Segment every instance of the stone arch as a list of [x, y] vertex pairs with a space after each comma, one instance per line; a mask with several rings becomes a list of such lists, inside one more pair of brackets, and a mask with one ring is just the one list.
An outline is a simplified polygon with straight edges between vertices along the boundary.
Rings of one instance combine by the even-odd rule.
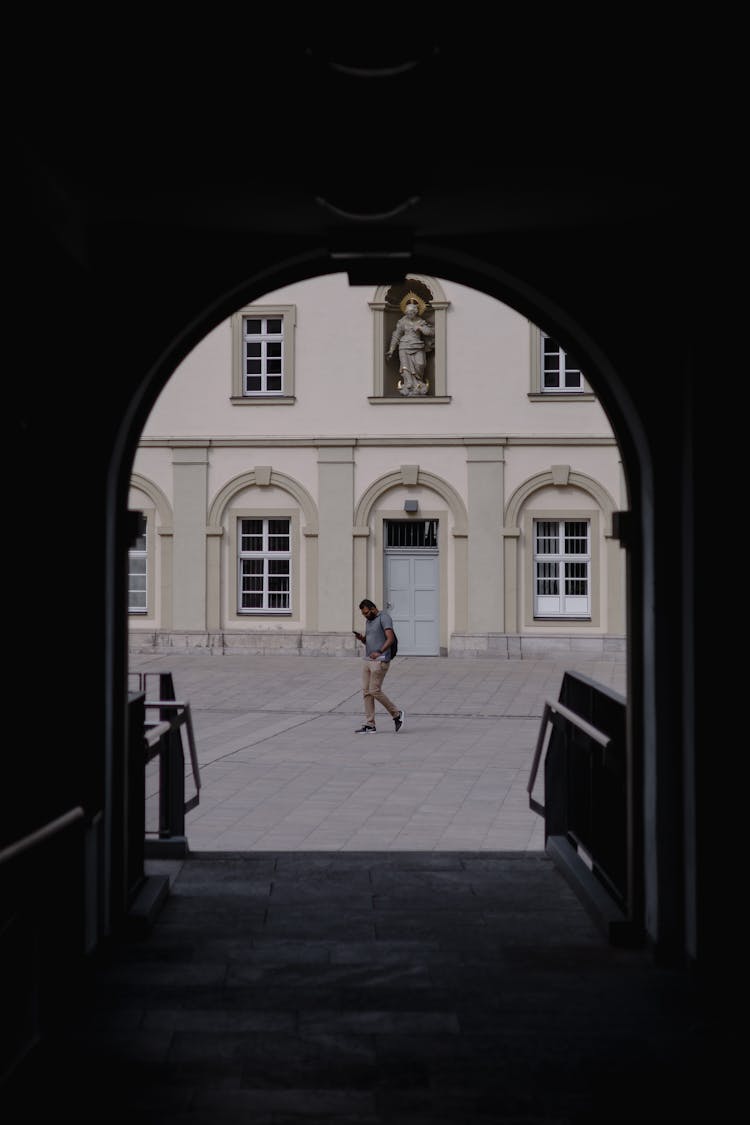
[[403, 466], [398, 470], [388, 473], [375, 480], [362, 495], [355, 509], [355, 528], [367, 527], [373, 506], [382, 495], [394, 487], [418, 484], [429, 488], [436, 492], [446, 501], [454, 521], [453, 536], [466, 536], [468, 526], [468, 516], [464, 502], [453, 486], [433, 473], [425, 471], [416, 466]]
[[305, 521], [300, 531], [307, 541], [305, 576], [309, 628], [317, 629], [318, 545], [318, 512], [316, 503], [310, 493], [295, 479], [268, 466], [257, 467], [228, 481], [218, 492], [209, 506], [207, 526], [207, 619], [209, 631], [219, 631], [221, 623], [221, 543], [225, 513], [233, 497], [246, 488], [275, 486], [288, 493], [299, 506]]
[[266, 467], [257, 467], [252, 470], [232, 479], [223, 486], [210, 504], [208, 514], [208, 527], [213, 528], [220, 528], [226, 508], [236, 494], [246, 488], [255, 486], [264, 487], [271, 485], [286, 491], [296, 500], [305, 516], [304, 535], [317, 535], [318, 527], [318, 519], [317, 506], [312, 496], [298, 481], [287, 475]]
[[152, 501], [158, 513], [160, 522], [160, 534], [165, 535], [172, 534], [173, 522], [173, 513], [171, 505], [166, 495], [161, 488], [149, 479], [137, 473], [131, 473], [130, 486], [144, 492]]
[[374, 506], [381, 497], [394, 488], [406, 485], [421, 485], [437, 493], [447, 504], [453, 523], [451, 533], [453, 540], [455, 628], [459, 631], [465, 629], [467, 612], [467, 556], [468, 514], [463, 500], [457, 491], [444, 479], [415, 465], [404, 465], [399, 469], [386, 474], [372, 482], [362, 495], [356, 506], [353, 531], [354, 539], [354, 590], [366, 590], [368, 586], [367, 553], [367, 542], [372, 530], [370, 524]]
[[570, 470], [565, 466], [560, 466], [568, 471], [564, 473], [564, 479], [555, 471], [556, 467], [534, 475], [517, 487], [507, 502], [504, 517], [504, 530], [510, 534], [517, 526], [519, 513], [531, 495], [542, 488], [563, 484], [579, 488], [583, 491], [589, 493], [606, 516], [608, 521], [604, 531], [605, 536], [610, 537], [612, 533], [612, 515], [618, 506], [608, 491], [598, 482], [586, 474]]
[[[438, 232], [434, 242], [420, 242], [414, 256], [416, 267], [477, 289], [505, 303], [551, 333], [579, 357], [617, 438], [631, 509], [622, 525], [629, 566], [628, 663], [633, 691], [629, 703], [628, 752], [636, 766], [634, 796], [627, 809], [633, 844], [629, 851], [635, 877], [634, 914], [637, 922], [647, 909], [652, 920], [663, 908], [664, 915], [646, 929], [657, 943], [672, 925], [683, 935], [685, 919], [670, 897], [660, 894], [659, 866], [680, 878], [684, 872], [669, 809], [684, 799], [684, 779], [672, 770], [661, 780], [657, 768], [661, 743], [669, 747], [670, 725], [685, 678], [696, 673], [691, 649], [686, 671], [674, 695], [671, 668], [659, 656], [673, 645], [672, 625], [682, 621], [669, 612], [644, 629], [644, 608], [653, 606], [657, 563], [667, 549], [657, 525], [654, 494], [664, 477], [673, 484], [673, 464], [658, 445], [654, 415], [638, 386], [633, 393], [626, 379], [629, 357], [604, 318], [600, 284], [591, 286], [580, 276], [571, 287], [566, 271], [556, 283], [545, 269], [544, 245], [501, 257], [491, 239], [479, 252], [473, 244], [456, 246]], [[143, 319], [133, 348], [141, 368], [112, 430], [111, 455], [107, 463], [105, 562], [107, 580], [117, 592], [124, 582], [119, 567], [127, 527], [121, 517], [125, 492], [139, 437], [149, 413], [177, 365], [206, 334], [241, 305], [259, 299], [272, 288], [347, 268], [353, 284], [369, 284], [378, 267], [381, 276], [392, 276], [392, 260], [360, 263], [354, 253], [344, 268], [325, 245], [311, 248], [300, 236], [290, 250], [286, 241], [256, 255], [238, 282], [236, 263], [201, 263], [201, 272], [177, 271], [172, 276], [172, 287], [159, 290], [160, 305], [152, 304], [153, 315]], [[124, 758], [127, 698], [111, 673], [106, 683], [111, 707], [104, 750], [109, 768], [118, 768]], [[104, 631], [108, 663], [116, 670], [122, 645], [121, 597], [107, 600]], [[667, 814], [646, 823], [641, 809], [650, 802], [664, 806]], [[667, 700], [666, 717], [659, 717], [653, 701], [663, 691]], [[664, 328], [640, 332], [649, 347]], [[687, 564], [693, 568], [696, 548], [691, 534]], [[196, 278], [203, 286], [196, 310], [187, 317], [184, 310], [196, 308]], [[694, 865], [684, 867], [695, 892]], [[683, 420], [682, 437], [690, 435], [689, 422]], [[131, 358], [122, 376], [133, 376]], [[605, 341], [597, 342], [597, 319]], [[694, 910], [688, 920], [694, 928], [698, 919]], [[686, 703], [692, 709], [695, 695], [691, 692]], [[615, 282], [622, 273], [621, 266], [611, 276]], [[695, 816], [690, 817], [690, 830], [695, 832]], [[689, 483], [680, 495], [688, 497]]]
[[570, 486], [578, 488], [590, 496], [604, 516], [603, 534], [606, 542], [607, 560], [607, 574], [609, 578], [608, 603], [615, 607], [614, 614], [618, 619], [621, 611], [614, 578], [616, 574], [619, 552], [619, 542], [612, 536], [612, 516], [617, 506], [610, 493], [597, 481], [586, 474], [571, 470], [568, 466], [552, 466], [550, 470], [543, 471], [529, 478], [516, 488], [508, 499], [504, 515], [503, 540], [505, 583], [504, 599], [506, 608], [506, 628], [509, 633], [518, 633], [520, 625], [519, 596], [520, 543], [521, 530], [519, 524], [520, 513], [531, 496], [542, 489], [551, 486]]

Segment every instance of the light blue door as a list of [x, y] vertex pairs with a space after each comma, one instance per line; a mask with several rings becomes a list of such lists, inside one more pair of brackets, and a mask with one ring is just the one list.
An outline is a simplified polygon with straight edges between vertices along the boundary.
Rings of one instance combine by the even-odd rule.
[[385, 607], [392, 617], [399, 642], [399, 655], [416, 655], [431, 656], [440, 654], [439, 631], [439, 559], [437, 553], [411, 553], [400, 551], [385, 551]]

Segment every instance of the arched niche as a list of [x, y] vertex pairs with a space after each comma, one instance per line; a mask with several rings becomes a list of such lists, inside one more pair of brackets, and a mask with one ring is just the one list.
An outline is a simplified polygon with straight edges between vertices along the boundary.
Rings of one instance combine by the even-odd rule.
[[[411, 404], [443, 402], [447, 403], [451, 401], [447, 391], [446, 332], [448, 303], [440, 282], [435, 278], [410, 272], [403, 278], [388, 285], [381, 285], [376, 290], [375, 297], [369, 304], [373, 314], [373, 394], [368, 401], [375, 404], [381, 402]], [[401, 302], [410, 291], [423, 302], [423, 317], [435, 328], [434, 347], [427, 356], [428, 391], [424, 396], [406, 397], [399, 392], [398, 358], [387, 360], [386, 355], [394, 329], [403, 312]]]

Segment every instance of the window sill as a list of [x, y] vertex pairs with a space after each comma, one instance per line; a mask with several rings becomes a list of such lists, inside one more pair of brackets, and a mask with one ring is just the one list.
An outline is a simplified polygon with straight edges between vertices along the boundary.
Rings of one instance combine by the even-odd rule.
[[368, 402], [373, 405], [391, 405], [395, 404], [404, 405], [447, 404], [452, 401], [452, 396], [414, 396], [410, 397], [398, 395], [396, 396], [368, 396]]
[[596, 401], [596, 396], [592, 392], [582, 391], [545, 391], [543, 392], [530, 392], [527, 397], [531, 402], [554, 401], [568, 401], [583, 402]]
[[563, 624], [575, 623], [580, 624], [593, 624], [592, 617], [584, 617], [564, 616], [563, 615], [550, 617], [533, 617], [533, 624], [541, 623], [544, 624], [552, 624], [556, 623]]
[[251, 620], [257, 620], [261, 619], [276, 620], [282, 617], [290, 619], [293, 617], [292, 611], [283, 610], [275, 611], [239, 611], [236, 620], [244, 622]]
[[296, 403], [296, 396], [274, 395], [259, 395], [257, 396], [231, 396], [230, 401], [232, 405], [243, 406], [276, 405], [292, 405]]

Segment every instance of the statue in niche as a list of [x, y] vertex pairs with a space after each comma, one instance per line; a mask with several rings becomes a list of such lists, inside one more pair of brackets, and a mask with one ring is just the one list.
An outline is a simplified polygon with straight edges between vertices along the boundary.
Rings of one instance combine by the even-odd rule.
[[400, 394], [409, 397], [425, 395], [429, 387], [426, 375], [426, 354], [434, 349], [435, 329], [422, 317], [427, 305], [415, 292], [409, 291], [400, 302], [401, 311], [404, 315], [399, 319], [393, 332], [386, 356], [388, 360], [392, 359], [394, 351], [398, 348], [400, 366], [398, 388]]

